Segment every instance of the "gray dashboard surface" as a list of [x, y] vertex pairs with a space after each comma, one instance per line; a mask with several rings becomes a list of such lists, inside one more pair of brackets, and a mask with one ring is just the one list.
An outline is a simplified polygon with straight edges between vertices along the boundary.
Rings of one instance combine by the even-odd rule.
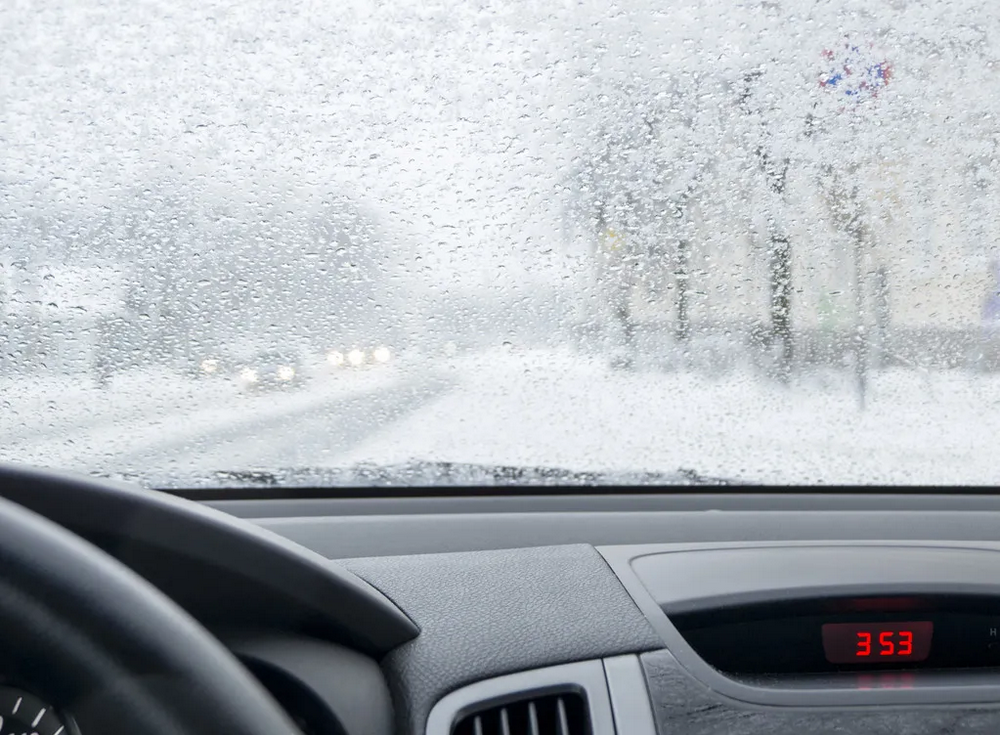
[[215, 501], [209, 504], [253, 522], [330, 558], [450, 552], [582, 543], [601, 545], [682, 542], [813, 540], [1000, 540], [1000, 497], [985, 495], [914, 495], [873, 493], [789, 494], [751, 494], [741, 493], [725, 494], [546, 496], [516, 496]]
[[390, 653], [383, 661], [396, 707], [397, 732], [421, 735], [431, 707], [440, 697], [458, 687], [481, 679], [538, 667], [660, 648], [664, 645], [600, 555], [588, 545], [347, 560], [339, 563], [369, 582], [406, 611], [421, 630], [421, 635]]
[[751, 707], [723, 698], [698, 682], [682, 668], [669, 652], [662, 650], [644, 654], [640, 657], [646, 676], [658, 731], [662, 735], [839, 735], [852, 732], [871, 735], [994, 735], [1000, 731], [1000, 709], [981, 707], [965, 709], [923, 706], [841, 709], [829, 710], [782, 707]]
[[[856, 595], [925, 594], [996, 596], [1000, 587], [1000, 558], [993, 542], [900, 542], [780, 542], [732, 545], [666, 545], [614, 547], [608, 554], [634, 554], [630, 567], [662, 610], [670, 614], [768, 601]], [[609, 558], [613, 569], [619, 569]]]
[[391, 496], [233, 499], [204, 501], [205, 505], [213, 506], [242, 518], [294, 518], [332, 516], [360, 516], [532, 512], [635, 512], [652, 513], [666, 511], [798, 511], [805, 510], [874, 511], [1000, 511], [1000, 495], [983, 492], [884, 492], [858, 489], [854, 492], [816, 489], [808, 492], [752, 492], [746, 489], [735, 492], [670, 492], [669, 487], [660, 493], [636, 493], [627, 488], [607, 487], [588, 494], [567, 493], [527, 495], [515, 492], [487, 495], [474, 492], [450, 496], [434, 495], [432, 489], [422, 495], [395, 497]]

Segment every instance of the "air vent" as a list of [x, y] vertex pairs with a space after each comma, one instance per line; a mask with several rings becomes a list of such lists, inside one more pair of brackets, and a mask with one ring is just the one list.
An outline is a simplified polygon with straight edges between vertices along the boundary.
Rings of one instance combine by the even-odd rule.
[[[616, 735], [609, 694], [609, 685], [602, 660], [590, 660], [525, 671], [479, 681], [450, 692], [435, 704], [428, 716], [426, 735]], [[640, 735], [651, 735], [643, 730]]]
[[580, 694], [572, 691], [520, 700], [465, 715], [452, 729], [452, 735], [591, 735], [586, 699]]

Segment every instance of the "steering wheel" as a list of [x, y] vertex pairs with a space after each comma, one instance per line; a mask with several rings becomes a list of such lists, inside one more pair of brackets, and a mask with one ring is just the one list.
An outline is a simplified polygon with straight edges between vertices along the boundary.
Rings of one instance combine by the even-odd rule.
[[44, 683], [46, 697], [68, 708], [86, 735], [299, 735], [298, 731], [266, 691], [216, 639], [156, 588], [102, 551], [58, 525], [10, 501], [0, 498], [0, 660], [8, 661], [34, 681]]

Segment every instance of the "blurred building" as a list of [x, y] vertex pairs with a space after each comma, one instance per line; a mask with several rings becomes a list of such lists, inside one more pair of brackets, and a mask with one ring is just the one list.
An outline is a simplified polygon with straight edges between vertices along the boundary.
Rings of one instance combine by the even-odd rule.
[[122, 332], [130, 322], [127, 306], [127, 274], [120, 264], [102, 262], [74, 265], [42, 263], [21, 258], [3, 268], [4, 281], [2, 288], [5, 295], [3, 320], [6, 346], [4, 365], [8, 370], [73, 372], [89, 370], [100, 354], [119, 362], [126, 360], [128, 356], [109, 352], [123, 352]]

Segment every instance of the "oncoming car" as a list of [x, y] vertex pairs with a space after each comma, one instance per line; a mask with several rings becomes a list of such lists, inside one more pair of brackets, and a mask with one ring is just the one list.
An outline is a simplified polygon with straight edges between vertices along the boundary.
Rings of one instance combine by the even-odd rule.
[[236, 373], [236, 379], [240, 387], [245, 390], [287, 389], [300, 386], [303, 382], [304, 377], [300, 358], [296, 355], [274, 350], [259, 352], [248, 360], [240, 361]]
[[357, 346], [332, 348], [326, 352], [325, 359], [328, 366], [333, 369], [357, 369], [374, 367], [386, 365], [394, 361], [396, 356], [391, 348], [383, 343], [372, 346]]
[[232, 366], [231, 361], [227, 356], [220, 353], [207, 353], [203, 355], [191, 358], [187, 365], [187, 372], [190, 377], [198, 379], [219, 378], [226, 376], [231, 370]]

